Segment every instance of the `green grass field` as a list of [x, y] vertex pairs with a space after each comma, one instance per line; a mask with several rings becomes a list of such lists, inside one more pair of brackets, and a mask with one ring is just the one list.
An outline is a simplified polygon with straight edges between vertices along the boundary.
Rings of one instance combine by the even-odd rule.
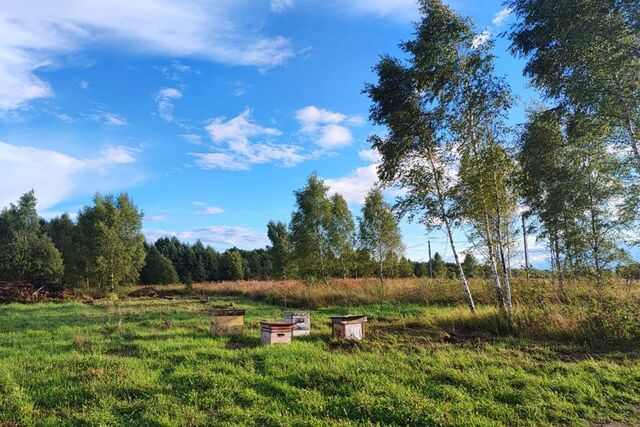
[[[275, 425], [422, 425], [463, 426], [596, 425], [616, 421], [631, 425], [640, 424], [640, 365], [638, 352], [589, 353], [586, 349], [560, 343], [536, 342], [487, 336], [471, 336], [437, 327], [453, 315], [463, 315], [464, 308], [389, 303], [351, 307], [329, 307], [312, 311], [312, 336], [294, 339], [292, 346], [262, 347], [259, 341], [258, 320], [281, 317], [284, 308], [242, 299], [226, 299], [247, 310], [244, 337], [209, 337], [207, 308], [224, 300], [220, 298], [206, 302], [190, 299], [138, 299], [98, 302], [94, 305], [68, 302], [0, 306], [0, 425]], [[357, 344], [336, 341], [330, 336], [329, 315], [360, 312], [371, 315], [366, 340]], [[494, 309], [482, 307], [479, 316], [491, 317]]]

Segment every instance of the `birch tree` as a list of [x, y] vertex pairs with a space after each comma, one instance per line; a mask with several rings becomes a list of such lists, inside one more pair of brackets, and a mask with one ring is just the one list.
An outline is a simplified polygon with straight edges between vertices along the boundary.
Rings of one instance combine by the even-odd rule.
[[456, 175], [460, 153], [481, 142], [492, 128], [493, 123], [509, 105], [508, 89], [502, 81], [492, 76], [492, 58], [488, 53], [488, 46], [483, 46], [477, 34], [472, 31], [469, 21], [459, 16], [439, 0], [419, 0], [421, 18], [416, 26], [415, 39], [399, 45], [407, 60], [384, 56], [374, 69], [378, 77], [378, 83], [366, 85], [365, 91], [372, 101], [370, 118], [373, 122], [386, 128], [388, 135], [372, 137], [370, 141], [383, 157], [377, 172], [382, 182], [388, 185], [398, 185], [406, 190], [406, 194], [398, 202], [399, 211], [413, 219], [417, 217], [429, 230], [441, 226], [445, 231], [451, 248], [459, 279], [471, 311], [475, 311], [475, 305], [453, 237], [453, 229], [464, 219], [455, 203]]
[[144, 245], [144, 237], [141, 232], [143, 214], [133, 203], [127, 194], [123, 193], [117, 196], [96, 194], [93, 206], [85, 206], [78, 216], [78, 244], [82, 255], [78, 260], [81, 266], [77, 269], [82, 273], [82, 279], [85, 285], [105, 290], [114, 290], [119, 286], [136, 283], [144, 263], [145, 254]]
[[367, 195], [362, 211], [362, 216], [359, 220], [359, 244], [360, 248], [368, 252], [377, 265], [378, 277], [382, 283], [384, 276], [385, 264], [396, 263], [402, 255], [404, 251], [399, 227], [389, 207], [384, 200], [382, 193], [379, 189], [374, 188]]
[[510, 35], [512, 51], [528, 58], [524, 73], [551, 98], [558, 100], [562, 106], [606, 120], [621, 132], [625, 146], [629, 148], [636, 167], [636, 172], [640, 172], [640, 38], [640, 3], [636, 0], [509, 0], [508, 4], [517, 18]]
[[296, 204], [296, 209], [293, 213], [290, 224], [290, 234], [293, 251], [301, 276], [309, 278], [319, 278], [323, 280], [327, 279], [329, 250], [328, 243], [328, 229], [331, 207], [327, 195], [328, 189], [323, 182], [313, 173], [308, 179], [305, 187], [295, 192]]
[[337, 272], [345, 279], [350, 273], [354, 259], [355, 231], [355, 225], [352, 214], [348, 207], [346, 200], [340, 194], [336, 193], [330, 198], [330, 216], [328, 224], [328, 239], [329, 249], [334, 261], [337, 265]]

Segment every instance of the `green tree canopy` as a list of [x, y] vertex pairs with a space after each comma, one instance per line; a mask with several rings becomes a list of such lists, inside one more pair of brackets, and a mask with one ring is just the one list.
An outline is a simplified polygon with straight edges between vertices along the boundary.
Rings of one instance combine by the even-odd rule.
[[240, 253], [237, 249], [229, 249], [223, 253], [221, 263], [221, 271], [222, 279], [227, 280], [242, 280], [244, 277], [244, 264], [243, 259]]
[[328, 230], [331, 213], [331, 204], [327, 197], [328, 189], [316, 174], [312, 174], [303, 188], [295, 192], [296, 204], [296, 209], [293, 213], [290, 224], [291, 238], [294, 253], [301, 277], [312, 277], [326, 279], [328, 272], [328, 263], [329, 247]]
[[110, 195], [102, 196], [98, 193], [94, 198], [94, 206], [85, 206], [78, 216], [79, 245], [83, 258], [79, 260], [84, 284], [90, 286], [105, 290], [113, 290], [120, 286], [134, 283], [138, 281], [140, 271], [143, 266], [145, 257], [144, 244], [144, 237], [141, 232], [143, 214], [133, 203], [125, 192], [117, 196]]
[[280, 279], [285, 279], [291, 274], [290, 267], [292, 255], [292, 251], [290, 237], [285, 223], [279, 222], [269, 221], [267, 228], [267, 234], [272, 246], [269, 249], [273, 269], [272, 274], [273, 278]]
[[384, 200], [382, 193], [379, 189], [374, 188], [367, 195], [362, 211], [362, 216], [359, 220], [359, 244], [360, 248], [368, 252], [370, 256], [377, 264], [378, 276], [382, 281], [385, 264], [395, 263], [402, 255], [404, 248], [401, 238], [399, 227], [388, 205]]
[[145, 285], [162, 284], [169, 284], [178, 282], [178, 275], [173, 265], [169, 259], [158, 251], [154, 245], [148, 245], [145, 243], [146, 256], [144, 265], [140, 273], [140, 283]]
[[528, 58], [525, 72], [539, 88], [543, 89], [549, 97], [557, 99], [566, 107], [600, 118], [604, 118], [621, 131], [640, 172], [640, 87], [638, 73], [640, 66], [640, 3], [636, 0], [509, 0], [508, 4], [518, 19], [511, 32], [512, 50]]
[[12, 204], [0, 212], [0, 281], [23, 281], [32, 283], [36, 285], [55, 284], [60, 282], [64, 270], [62, 256], [49, 237], [45, 234], [36, 210], [37, 201], [33, 191], [22, 195], [17, 204]]
[[328, 226], [327, 234], [329, 250], [336, 268], [334, 268], [338, 274], [346, 278], [349, 276], [353, 267], [354, 257], [354, 248], [356, 235], [353, 217], [345, 199], [340, 194], [336, 193], [330, 198], [330, 216]]

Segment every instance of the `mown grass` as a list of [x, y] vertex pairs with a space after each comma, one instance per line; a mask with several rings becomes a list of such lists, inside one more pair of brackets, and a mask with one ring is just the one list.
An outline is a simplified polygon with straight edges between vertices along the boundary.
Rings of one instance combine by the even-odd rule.
[[[113, 302], [102, 300], [93, 305], [70, 302], [23, 305], [14, 304], [0, 307], [0, 425], [246, 425], [265, 426], [346, 425], [527, 426], [550, 425], [592, 425], [616, 420], [633, 425], [640, 423], [640, 353], [634, 350], [600, 351], [577, 345], [473, 332], [465, 307], [383, 302], [346, 306], [331, 306], [312, 310], [313, 335], [295, 340], [291, 346], [262, 347], [259, 343], [258, 320], [282, 316], [283, 307], [236, 297], [219, 297], [209, 300], [181, 299], [132, 299]], [[242, 337], [209, 337], [207, 308], [213, 305], [229, 301], [247, 309], [246, 332]], [[358, 343], [338, 342], [331, 337], [328, 316], [361, 311], [371, 316], [365, 341]], [[485, 329], [500, 328], [499, 314], [490, 306], [482, 306], [474, 322], [485, 322]]]

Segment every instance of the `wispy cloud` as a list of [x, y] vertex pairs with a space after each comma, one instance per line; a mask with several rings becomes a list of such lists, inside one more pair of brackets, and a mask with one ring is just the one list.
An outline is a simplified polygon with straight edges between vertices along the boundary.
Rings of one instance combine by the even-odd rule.
[[492, 20], [492, 24], [496, 27], [500, 27], [504, 22], [511, 14], [513, 9], [506, 7], [501, 10], [494, 16]]
[[155, 98], [158, 114], [161, 118], [168, 122], [172, 122], [174, 120], [173, 113], [173, 107], [174, 109], [173, 101], [180, 99], [184, 96], [181, 91], [175, 88], [161, 88]]
[[161, 237], [176, 237], [181, 240], [192, 242], [199, 240], [206, 244], [219, 249], [226, 249], [232, 247], [237, 247], [243, 249], [251, 249], [265, 247], [268, 243], [267, 233], [259, 232], [249, 227], [239, 226], [213, 225], [211, 226], [182, 231], [172, 231], [160, 229], [156, 229], [142, 230], [148, 241], [154, 241]]
[[[189, 153], [196, 158], [195, 164], [204, 169], [249, 170], [252, 164], [262, 164], [274, 161], [284, 166], [292, 166], [304, 160], [305, 156], [301, 154], [301, 148], [297, 146], [277, 143], [271, 139], [283, 135], [279, 129], [263, 126], [255, 122], [251, 117], [252, 113], [250, 109], [246, 109], [239, 115], [230, 119], [222, 117], [215, 118], [205, 127], [213, 142], [212, 152], [204, 153]], [[261, 140], [256, 143], [255, 139]]]
[[253, 30], [244, 30], [248, 25], [236, 25], [241, 18], [245, 22], [250, 17], [234, 15], [240, 10], [234, 1], [212, 2], [205, 0], [187, 0], [177, 3], [171, 0], [140, 1], [114, 0], [107, 2], [96, 0], [79, 1], [71, 0], [60, 0], [53, 3], [47, 0], [5, 1], [0, 9], [0, 110], [9, 110], [23, 107], [31, 100], [53, 96], [53, 91], [48, 82], [36, 74], [39, 70], [57, 64], [62, 55], [75, 53], [95, 44], [112, 44], [133, 53], [185, 58], [192, 57], [226, 64], [252, 66], [263, 69], [280, 65], [295, 54], [291, 41], [284, 36], [269, 36]]
[[88, 119], [95, 122], [110, 126], [125, 126], [129, 123], [124, 117], [116, 113], [104, 109], [95, 109], [89, 113], [84, 116]]
[[209, 207], [205, 207], [201, 213], [203, 214], [210, 215], [218, 215], [224, 213], [224, 209], [219, 207], [211, 206], [207, 206]]
[[416, 0], [342, 0], [339, 4], [343, 9], [353, 13], [359, 13], [370, 14], [385, 17], [390, 17], [404, 21], [410, 21], [415, 20], [418, 16], [418, 8]]
[[199, 71], [188, 65], [182, 63], [178, 61], [174, 60], [168, 65], [156, 65], [152, 67], [161, 72], [164, 76], [166, 78], [173, 81], [177, 81], [181, 80], [184, 75], [189, 74], [199, 74]]
[[294, 0], [271, 0], [270, 3], [270, 8], [272, 12], [278, 13], [282, 12], [287, 9], [292, 8], [294, 4]]
[[112, 173], [114, 168], [136, 163], [136, 155], [139, 150], [123, 146], [105, 146], [91, 157], [85, 158], [75, 157], [56, 151], [27, 146], [14, 145], [0, 141], [0, 206], [5, 206], [11, 202], [15, 202], [20, 195], [34, 188], [39, 201], [39, 208], [44, 209], [51, 207], [73, 195], [80, 194], [91, 194], [97, 190], [111, 191], [132, 184], [140, 178], [135, 171], [120, 168], [117, 174]]
[[190, 143], [196, 145], [201, 145], [202, 143], [202, 138], [200, 135], [192, 133], [186, 133], [180, 135], [181, 138]]

